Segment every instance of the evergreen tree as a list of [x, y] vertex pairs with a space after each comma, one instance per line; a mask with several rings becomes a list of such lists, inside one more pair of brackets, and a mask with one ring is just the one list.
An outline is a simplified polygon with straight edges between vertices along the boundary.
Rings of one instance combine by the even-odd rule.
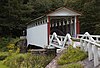
[[18, 28], [18, 29], [22, 27], [25, 27], [25, 23], [26, 23], [32, 19], [31, 16], [31, 14], [33, 10], [32, 6], [30, 2], [25, 3], [23, 0], [6, 0], [8, 1], [4, 0], [0, 2], [1, 3], [1, 7], [0, 8], [2, 8], [2, 10], [0, 10], [0, 25], [8, 26], [10, 28]]

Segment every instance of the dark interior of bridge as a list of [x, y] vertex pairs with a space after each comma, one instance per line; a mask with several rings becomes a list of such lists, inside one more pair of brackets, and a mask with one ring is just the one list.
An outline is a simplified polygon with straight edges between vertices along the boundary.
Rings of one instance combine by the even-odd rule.
[[59, 35], [64, 36], [68, 33], [70, 33], [70, 28], [68, 27], [70, 27], [68, 23], [67, 25], [67, 21], [64, 19], [52, 19], [50, 23], [51, 27], [50, 28], [50, 33], [52, 36], [53, 32], [56, 32], [58, 36]]

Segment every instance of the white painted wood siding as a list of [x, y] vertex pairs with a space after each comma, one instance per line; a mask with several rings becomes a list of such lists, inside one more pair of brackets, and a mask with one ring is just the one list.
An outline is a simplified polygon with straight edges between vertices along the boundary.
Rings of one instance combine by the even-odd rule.
[[39, 25], [35, 27], [28, 28], [27, 31], [27, 45], [30, 45], [28, 44], [39, 46], [43, 48], [45, 47], [46, 44], [47, 46], [48, 40], [48, 36], [47, 27], [47, 23], [44, 24], [40, 25]]

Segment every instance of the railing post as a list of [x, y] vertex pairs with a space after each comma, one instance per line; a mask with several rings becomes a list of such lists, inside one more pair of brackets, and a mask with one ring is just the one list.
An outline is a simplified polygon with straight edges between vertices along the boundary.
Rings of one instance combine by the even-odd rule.
[[83, 46], [85, 51], [87, 52], [87, 43], [88, 42], [84, 41]]
[[99, 66], [99, 61], [98, 50], [97, 46], [93, 45], [93, 49], [94, 59], [94, 66], [95, 68], [98, 64]]
[[92, 44], [90, 43], [87, 44], [88, 50], [88, 58], [90, 62], [93, 58], [92, 46]]
[[[66, 40], [68, 45], [72, 45], [72, 42], [70, 34], [66, 34], [65, 39], [64, 37], [63, 47], [65, 46]], [[68, 41], [67, 42], [67, 40], [68, 40]]]
[[99, 41], [97, 36], [96, 38], [96, 42], [98, 42]]
[[82, 39], [80, 39], [80, 44], [81, 42], [80, 47], [81, 45], [81, 50], [84, 50], [83, 43]]
[[55, 32], [55, 37], [58, 42], [59, 45], [62, 45], [59, 39], [58, 38], [56, 33]]
[[63, 38], [61, 37], [60, 38], [62, 43]]

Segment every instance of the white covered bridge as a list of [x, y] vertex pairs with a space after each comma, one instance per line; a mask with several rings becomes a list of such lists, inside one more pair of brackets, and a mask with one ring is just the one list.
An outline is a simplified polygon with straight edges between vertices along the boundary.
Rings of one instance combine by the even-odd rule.
[[[63, 7], [59, 8], [52, 12], [40, 17], [35, 19], [28, 24], [27, 29], [27, 45], [33, 45], [44, 48], [48, 47], [50, 48], [55, 47], [60, 48], [64, 47], [65, 44], [64, 44], [64, 40], [67, 33], [69, 33], [71, 36], [76, 37], [77, 34], [79, 34], [79, 28], [80, 30], [79, 26], [79, 22], [78, 17], [80, 14], [67, 8]], [[56, 38], [57, 39], [55, 40], [62, 41], [61, 43], [59, 42], [58, 43], [60, 46], [63, 41], [64, 46], [63, 44], [61, 47], [59, 47], [53, 44], [51, 44], [51, 39], [50, 41], [51, 37], [53, 39], [51, 35], [55, 32], [57, 35], [61, 35], [59, 36], [59, 40]], [[54, 33], [55, 38], [56, 36]]]
[[[28, 24], [27, 29], [27, 37], [26, 35], [27, 41], [27, 46], [31, 45], [32, 46], [34, 47], [35, 46], [43, 48], [47, 48], [49, 49], [54, 48], [58, 48], [63, 49], [65, 46], [65, 44], [69, 44], [73, 45], [73, 47], [76, 47], [77, 44], [80, 48], [88, 53], [88, 57], [89, 61], [93, 60], [94, 62], [94, 66], [96, 66], [100, 64], [99, 60], [100, 56], [100, 40], [99, 42], [100, 36], [98, 35], [90, 35], [87, 31], [84, 35], [80, 35], [79, 32], [80, 32], [79, 23], [78, 16], [80, 16], [80, 14], [67, 8], [63, 7], [59, 8], [52, 12], [40, 17], [35, 19]], [[81, 36], [80, 41], [80, 42], [76, 43], [78, 42], [72, 42], [71, 38], [73, 37], [76, 38], [80, 36]], [[67, 40], [67, 43], [66, 42]]]

